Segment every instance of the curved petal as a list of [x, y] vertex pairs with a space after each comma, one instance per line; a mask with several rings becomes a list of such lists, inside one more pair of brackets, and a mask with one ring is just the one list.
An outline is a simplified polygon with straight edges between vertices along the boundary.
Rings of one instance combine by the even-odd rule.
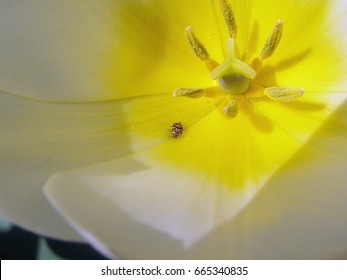
[[199, 39], [205, 46], [214, 59], [221, 60], [223, 56], [218, 29], [210, 0], [203, 0], [196, 3], [182, 0], [174, 1], [167, 0], [141, 1], [134, 1], [114, 1], [109, 5], [112, 12], [110, 17], [115, 27], [115, 34], [116, 38], [110, 54], [110, 58], [114, 67], [105, 71], [105, 78], [117, 95], [121, 97], [149, 94], [156, 94], [171, 91], [177, 88], [188, 87], [194, 88], [199, 87], [209, 87], [213, 84], [204, 63], [195, 57], [184, 35], [185, 27], [191, 26]]
[[[82, 170], [53, 176], [46, 184], [45, 192], [56, 208], [83, 237], [104, 254], [112, 258], [116, 257], [143, 259], [171, 259], [175, 258], [214, 259], [308, 259], [334, 258], [347, 250], [345, 214], [346, 210], [345, 166], [347, 158], [336, 155], [323, 153], [306, 145], [298, 154], [294, 157], [267, 183], [265, 188], [233, 219], [216, 228], [204, 236], [194, 244], [183, 242], [182, 237], [190, 238], [194, 232], [186, 229], [200, 230], [206, 227], [226, 210], [233, 208], [232, 199], [225, 209], [221, 204], [229, 199], [217, 194], [208, 189], [198, 185], [200, 181], [204, 185], [203, 179], [189, 180], [189, 185], [180, 185], [186, 178], [182, 178], [179, 173], [170, 174], [170, 169], [166, 173], [156, 172], [157, 176], [149, 180], [143, 173], [155, 172], [155, 167], [150, 169], [136, 159], [123, 159], [117, 163], [113, 162]], [[137, 169], [132, 178], [125, 175], [131, 169]], [[317, 160], [308, 162], [302, 160], [313, 156]], [[146, 184], [137, 185], [138, 179], [144, 179]]]
[[80, 239], [53, 210], [44, 197], [42, 191], [43, 182], [53, 173], [71, 168], [75, 168], [115, 157], [125, 153], [129, 153], [129, 142], [126, 135], [117, 133], [117, 128], [124, 126], [124, 120], [121, 116], [121, 104], [112, 103], [78, 104], [35, 102], [28, 99], [24, 99], [1, 93], [0, 98], [1, 108], [0, 117], [1, 137], [0, 164], [1, 168], [0, 177], [0, 211], [15, 223], [39, 233], [65, 239]]
[[99, 100], [115, 98], [114, 93], [100, 77], [100, 69], [109, 63], [109, 59], [106, 54], [114, 40], [112, 26], [104, 21], [103, 17], [95, 12], [83, 1], [48, 1], [37, 0], [29, 2], [6, 0], [1, 0], [0, 5], [0, 43], [1, 47], [0, 54], [0, 89], [18, 95], [33, 98], [48, 100], [80, 101]]
[[[173, 98], [171, 94], [119, 101], [92, 103], [61, 103], [39, 102], [21, 98], [1, 93], [0, 98], [2, 109], [0, 113], [1, 144], [0, 159], [0, 208], [1, 212], [17, 224], [36, 232], [50, 236], [65, 239], [78, 239], [76, 235], [68, 228], [47, 202], [42, 193], [42, 185], [51, 174], [73, 168], [77, 168], [130, 154], [135, 151], [139, 151], [170, 139], [170, 129], [173, 122], [185, 119], [185, 125], [192, 125], [213, 109], [215, 104], [207, 99], [197, 101], [187, 98]], [[166, 114], [170, 117], [163, 118]]]
[[[119, 256], [145, 258], [141, 250], [134, 251], [134, 247], [129, 248], [120, 244], [139, 244], [138, 236], [129, 235], [128, 230], [139, 230], [137, 222], [144, 233], [140, 239], [147, 244], [152, 234], [164, 241], [163, 248], [158, 248], [152, 258], [169, 256], [162, 252], [167, 250], [168, 243], [176, 243], [177, 249], [171, 252], [171, 257], [177, 257], [194, 247], [207, 234], [236, 215], [265, 184], [272, 175], [305, 143], [322, 122], [320, 117], [315, 123], [309, 120], [315, 117], [315, 112], [304, 114], [294, 114], [285, 122], [289, 111], [279, 116], [280, 111], [270, 110], [273, 115], [268, 119], [258, 111], [248, 115], [241, 112], [235, 119], [229, 120], [216, 110], [187, 129], [180, 139], [173, 139], [137, 155], [54, 176], [46, 183], [46, 194], [58, 211], [88, 240], [109, 256], [115, 256], [118, 252]], [[87, 200], [95, 196], [95, 208], [88, 210], [80, 204], [91, 205]], [[126, 234], [117, 229], [120, 225], [126, 227]], [[76, 196], [83, 196], [87, 193], [86, 198], [77, 202]], [[337, 107], [326, 109], [328, 113]], [[284, 121], [281, 127], [277, 121]], [[110, 216], [114, 217], [113, 221], [108, 220]], [[318, 116], [324, 116], [321, 111]], [[325, 118], [330, 115], [326, 113]]]
[[[51, 177], [46, 186], [46, 193], [57, 209], [88, 240], [95, 243], [106, 255], [113, 256], [118, 250], [122, 256], [135, 256], [136, 248], [124, 245], [140, 239], [117, 232], [117, 238], [125, 243], [121, 245], [113, 243], [112, 237], [119, 224], [144, 231], [142, 240], [151, 241], [155, 235], [165, 244], [158, 249], [158, 254], [168, 249], [167, 244], [178, 244], [177, 248], [170, 253], [175, 257], [190, 253], [206, 234], [240, 212], [244, 206], [265, 183], [274, 172], [292, 156], [345, 97], [331, 94], [332, 106], [317, 109], [319, 113], [311, 112], [307, 102], [296, 107], [308, 110], [304, 121], [291, 108], [284, 108], [283, 112], [273, 108], [271, 102], [259, 102], [241, 106], [242, 112], [236, 119], [228, 120], [217, 110], [204, 117], [216, 105], [204, 98], [194, 107], [190, 108], [191, 100], [180, 98], [182, 107], [176, 108], [176, 100], [165, 95], [132, 101], [126, 100], [116, 103], [82, 104], [66, 105], [62, 112], [60, 104], [35, 103], [28, 106], [18, 106], [19, 103], [31, 102], [9, 97], [2, 97], [10, 106], [3, 111], [4, 120], [11, 120], [11, 105], [23, 109], [14, 123], [22, 128], [16, 132], [3, 121], [4, 147], [10, 147], [3, 154], [3, 191], [6, 195], [1, 202], [4, 212], [18, 222], [42, 232], [72, 238], [73, 234], [65, 225], [59, 230], [54, 223], [59, 217], [49, 207], [38, 190], [44, 180], [50, 174], [120, 156], [139, 149], [159, 145], [143, 153], [96, 166]], [[113, 53], [118, 67], [124, 66], [121, 71], [113, 65], [97, 68], [103, 83], [117, 93], [117, 98], [168, 92], [177, 87], [211, 85], [209, 79], [204, 81], [200, 62], [193, 57], [191, 63], [187, 58], [189, 49], [182, 51], [183, 43], [172, 43], [180, 36], [177, 30], [186, 24], [187, 16], [191, 16], [191, 5], [182, 2], [182, 18], [177, 21], [177, 14], [171, 15], [171, 11], [174, 6], [170, 1], [158, 1], [104, 2], [106, 7], [90, 0], [87, 7], [115, 28], [118, 38], [105, 53]], [[327, 74], [328, 80], [321, 88], [312, 83], [322, 76], [322, 66], [318, 67], [312, 71], [314, 79], [302, 79], [312, 92], [316, 92], [313, 101], [321, 96], [316, 93], [332, 85], [338, 90], [344, 90], [342, 79], [344, 69], [340, 68], [332, 74]], [[334, 63], [328, 64], [318, 56], [328, 49], [312, 43], [316, 41], [309, 36], [308, 40], [315, 48], [313, 57], [328, 69], [338, 66], [336, 56], [330, 55]], [[170, 139], [170, 126], [181, 119], [185, 126], [182, 138]], [[304, 4], [303, 11], [310, 12], [315, 11], [318, 18], [325, 14], [325, 5]], [[210, 19], [211, 9], [210, 2], [203, 2], [202, 10], [207, 16], [196, 15], [201, 24]], [[211, 35], [211, 48], [216, 48], [217, 30], [212, 23], [211, 31], [205, 30], [207, 36]], [[321, 27], [316, 21], [303, 18], [299, 23]], [[20, 192], [24, 181], [27, 185], [28, 177], [33, 191]], [[279, 84], [281, 78], [262, 73], [264, 79], [271, 78]], [[165, 48], [163, 52], [159, 47], [163, 39], [173, 48]], [[89, 201], [94, 195], [96, 209], [87, 208]], [[108, 217], [114, 211], [118, 220], [110, 224]], [[305, 73], [315, 64], [311, 61], [303, 68]], [[294, 75], [286, 74], [283, 78], [289, 83]], [[140, 37], [138, 28], [140, 24], [146, 23]], [[93, 135], [90, 141], [85, 141], [87, 135]], [[21, 208], [15, 207], [11, 202], [16, 201]], [[71, 140], [63, 145], [58, 141]], [[153, 32], [154, 27], [159, 28], [159, 33]], [[25, 136], [35, 141], [26, 142]], [[28, 120], [33, 129], [22, 120]], [[16, 177], [7, 174], [17, 174], [18, 170], [20, 175]], [[38, 213], [46, 208], [48, 213]], [[189, 73], [183, 67], [190, 66]], [[169, 216], [173, 223], [166, 221]], [[13, 154], [20, 156], [14, 159]]]
[[[218, 182], [202, 177], [192, 176], [187, 172], [179, 172], [171, 166], [158, 166], [148, 165], [143, 158], [136, 156], [99, 165], [89, 169], [53, 176], [46, 184], [46, 194], [56, 208], [81, 235], [103, 253], [110, 257], [120, 256], [127, 258], [160, 258], [167, 256], [178, 258], [185, 249], [189, 249], [203, 236], [217, 225], [236, 214], [247, 201], [254, 190], [247, 194], [243, 192], [234, 196], [228, 193], [228, 187], [217, 186]], [[177, 249], [167, 251], [166, 243], [174, 245]], [[145, 247], [151, 243], [152, 248], [148, 251], [143, 249], [141, 242]], [[82, 206], [92, 203], [93, 207], [88, 209]], [[83, 192], [83, 198], [73, 203]], [[69, 194], [63, 196], [64, 191]], [[140, 235], [135, 234], [141, 230]]]
[[[274, 101], [257, 99], [252, 102], [259, 113], [266, 115], [271, 123], [286, 134], [302, 144], [306, 144], [307, 141], [317, 129], [319, 129], [340, 106], [345, 106], [344, 103], [347, 99], [347, 94], [339, 93], [324, 93], [306, 92], [305, 94], [295, 101], [281, 103]], [[346, 129], [341, 123], [344, 117], [342, 115], [340, 120], [336, 118], [337, 123], [336, 127], [340, 126], [340, 129]], [[332, 135], [334, 137], [333, 132]]]
[[18, 95], [47, 100], [70, 101], [96, 101], [114, 99], [141, 95], [165, 93], [179, 87], [211, 86], [212, 82], [203, 63], [194, 56], [184, 36], [184, 30], [187, 25], [192, 25], [203, 42], [219, 59], [222, 55], [219, 43], [219, 36], [214, 19], [210, 1], [200, 1], [198, 12], [191, 13], [191, 4], [186, 1], [96, 1], [92, 0], [82, 1], [51, 1], [35, 0], [29, 4], [22, 1], [2, 0], [0, 4], [0, 84], [2, 90]]
[[210, 113], [218, 106], [221, 101], [219, 98], [196, 98], [174, 97], [170, 94], [163, 95], [159, 95], [136, 98], [128, 100], [123, 108], [125, 117], [127, 121], [127, 125], [128, 129], [124, 132], [128, 134], [131, 140], [132, 148], [134, 151], [143, 150], [168, 141], [171, 139], [171, 128], [174, 123], [181, 123], [185, 132], [187, 131], [199, 121]]

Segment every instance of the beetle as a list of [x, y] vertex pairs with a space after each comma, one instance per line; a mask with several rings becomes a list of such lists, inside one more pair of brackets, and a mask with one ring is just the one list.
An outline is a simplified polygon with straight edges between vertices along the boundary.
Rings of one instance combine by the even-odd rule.
[[172, 124], [171, 129], [171, 137], [173, 138], [177, 138], [181, 136], [183, 132], [183, 126], [181, 122], [176, 122]]

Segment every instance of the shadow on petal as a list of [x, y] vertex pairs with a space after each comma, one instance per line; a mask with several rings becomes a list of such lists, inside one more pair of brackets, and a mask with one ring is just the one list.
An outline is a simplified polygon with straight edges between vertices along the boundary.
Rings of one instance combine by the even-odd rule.
[[[347, 248], [347, 227], [345, 221], [347, 189], [345, 187], [345, 173], [346, 158], [335, 153], [325, 152], [316, 148], [316, 139], [329, 129], [329, 122], [345, 113], [343, 106], [332, 116], [329, 121], [318, 130], [309, 142], [282, 167], [252, 201], [236, 216], [232, 219], [206, 233], [188, 247], [172, 232], [164, 232], [133, 215], [127, 206], [127, 201], [135, 198], [138, 203], [131, 206], [140, 214], [144, 203], [149, 205], [159, 203], [156, 199], [151, 200], [151, 194], [144, 198], [143, 191], [136, 193], [135, 188], [130, 197], [124, 196], [132, 186], [131, 182], [137, 178], [124, 177], [124, 186], [121, 180], [114, 181], [112, 176], [108, 177], [107, 164], [99, 166], [100, 171], [107, 170], [102, 182], [116, 183], [123, 192], [117, 201], [124, 201], [124, 206], [108, 198], [91, 179], [94, 178], [87, 169], [77, 177], [73, 173], [52, 177], [45, 187], [46, 194], [56, 208], [86, 240], [107, 256], [137, 259], [178, 259], [182, 258], [207, 259], [316, 259], [327, 258], [341, 252], [341, 248]], [[183, 216], [177, 220], [160, 212], [151, 214], [153, 219], [161, 219], [168, 228], [177, 226], [179, 231]], [[162, 209], [171, 208], [174, 212], [182, 210], [182, 204], [175, 204], [176, 198], [167, 197], [164, 190], [156, 196], [161, 197], [166, 204]], [[140, 173], [148, 168], [130, 162], [129, 168]], [[334, 135], [339, 138], [347, 137], [341, 130], [341, 135]], [[186, 197], [190, 196], [190, 189], [187, 184]], [[188, 211], [186, 218], [193, 213]], [[193, 224], [200, 221], [192, 219]], [[157, 180], [152, 176], [154, 185]], [[150, 190], [150, 184], [144, 188]], [[69, 188], [64, 187], [68, 181]]]

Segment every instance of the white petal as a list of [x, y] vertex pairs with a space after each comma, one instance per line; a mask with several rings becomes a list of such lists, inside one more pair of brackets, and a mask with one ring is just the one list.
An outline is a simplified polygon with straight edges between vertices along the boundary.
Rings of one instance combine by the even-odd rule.
[[[199, 1], [199, 13], [191, 13], [190, 3], [186, 1], [143, 1], [139, 0], [125, 1], [90, 0], [78, 1], [56, 0], [49, 1], [39, 0], [28, 2], [17, 0], [0, 0], [0, 89], [17, 95], [47, 100], [72, 101], [97, 101], [146, 95], [159, 94], [183, 87], [212, 86], [213, 82], [209, 78], [207, 69], [193, 54], [184, 37], [184, 28], [191, 23], [201, 28], [198, 32], [216, 59], [221, 59], [222, 53], [219, 42], [219, 33], [214, 21], [212, 6], [209, 0]], [[176, 10], [177, 5], [181, 8]]]
[[[213, 189], [215, 182], [189, 176], [180, 170], [173, 170], [168, 167], [150, 166], [138, 156], [128, 158], [53, 176], [47, 183], [45, 189], [46, 194], [56, 208], [83, 237], [108, 257], [164, 259], [172, 258], [231, 259], [315, 259], [340, 257], [347, 249], [347, 224], [345, 223], [347, 190], [345, 186], [346, 175], [345, 168], [347, 162], [346, 157], [340, 155], [335, 151], [346, 152], [345, 148], [334, 150], [323, 137], [334, 128], [333, 122], [346, 113], [342, 104], [342, 108], [331, 117], [331, 121], [321, 127], [310, 141], [286, 164], [277, 172], [261, 191], [238, 215], [234, 215], [253, 193], [246, 192], [234, 200], [226, 194], [221, 186]], [[339, 128], [336, 140], [346, 140], [346, 130]], [[330, 143], [333, 147], [336, 142], [332, 139]], [[316, 147], [329, 151], [324, 152]]]
[[[69, 1], [55, 0], [51, 1], [37, 0], [28, 2], [17, 0], [1, 0], [0, 5], [0, 89], [18, 95], [49, 100], [102, 100], [114, 98], [114, 92], [102, 79], [100, 72], [109, 65], [110, 57], [106, 55], [114, 38], [111, 24], [106, 19], [107, 15], [94, 10], [89, 5], [88, 1]], [[103, 7], [101, 0], [98, 6]]]
[[228, 224], [221, 228], [219, 234], [225, 235], [230, 233], [230, 238], [242, 238], [242, 244], [230, 245], [229, 250], [238, 253], [237, 258], [272, 259], [320, 259], [335, 258], [347, 251], [347, 229], [346, 218], [347, 208], [346, 204], [347, 192], [345, 186], [347, 161], [345, 157], [334, 156], [330, 154], [316, 153], [316, 161], [307, 162], [303, 161], [302, 157], [310, 157], [310, 149], [303, 149], [292, 161], [302, 161], [302, 166], [294, 169], [290, 162], [282, 168], [281, 172], [277, 173], [268, 184], [245, 209], [242, 214]]
[[[0, 166], [0, 211], [18, 225], [39, 233], [62, 239], [80, 239], [51, 208], [42, 193], [42, 187], [47, 178], [52, 174], [73, 168], [78, 168], [130, 154], [136, 151], [161, 143], [170, 139], [170, 127], [173, 122], [184, 118], [190, 126], [214, 108], [215, 103], [204, 99], [195, 102], [188, 98], [173, 98], [171, 94], [134, 99], [92, 103], [55, 103], [34, 101], [9, 95], [5, 93], [0, 93], [0, 102], [2, 108], [0, 112], [1, 149]], [[170, 116], [165, 118], [166, 113]]]
[[120, 117], [122, 105], [114, 102], [74, 104], [37, 102], [0, 93], [1, 108], [0, 115], [1, 146], [0, 155], [0, 211], [16, 224], [39, 233], [59, 238], [81, 240], [55, 212], [47, 202], [42, 192], [43, 183], [52, 174], [60, 171], [78, 167], [116, 157], [122, 154], [130, 153], [129, 142], [124, 134], [119, 134], [117, 129], [124, 126], [124, 118]]
[[[203, 177], [198, 178], [184, 172], [179, 172], [175, 166], [157, 167], [148, 165], [145, 160], [138, 156], [133, 156], [97, 165], [89, 168], [52, 176], [45, 186], [46, 194], [53, 204], [65, 217], [88, 241], [97, 246], [100, 251], [111, 257], [116, 255], [133, 258], [180, 257], [185, 250], [189, 251], [204, 235], [220, 224], [232, 217], [248, 202], [254, 191], [249, 191], [230, 194], [227, 186], [218, 185], [219, 182]], [[155, 240], [158, 242], [154, 249], [144, 250], [140, 248]], [[178, 247], [165, 253], [170, 243]], [[136, 254], [129, 254], [129, 250], [135, 250], [139, 248]], [[130, 249], [129, 244], [133, 244]]]

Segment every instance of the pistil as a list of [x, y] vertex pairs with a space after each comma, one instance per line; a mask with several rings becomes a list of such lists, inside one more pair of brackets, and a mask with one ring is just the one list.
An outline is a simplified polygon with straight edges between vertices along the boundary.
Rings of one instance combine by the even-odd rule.
[[269, 87], [265, 88], [261, 85], [253, 83], [251, 88], [251, 81], [256, 77], [256, 71], [253, 69], [259, 70], [263, 63], [262, 62], [273, 55], [281, 39], [283, 30], [283, 22], [278, 20], [270, 33], [258, 58], [253, 59], [251, 63], [254, 69], [245, 62], [241, 60], [235, 50], [237, 29], [234, 13], [228, 0], [220, 0], [219, 2], [223, 16], [227, 26], [230, 38], [227, 40], [226, 49], [226, 53], [224, 61], [220, 64], [213, 60], [204, 46], [197, 38], [193, 32], [190, 26], [186, 27], [185, 34], [191, 48], [195, 56], [204, 61], [210, 72], [210, 79], [219, 81], [219, 87], [215, 86], [210, 88], [181, 88], [177, 89], [173, 92], [173, 96], [178, 97], [198, 98], [202, 97], [207, 98], [221, 97], [225, 93], [223, 104], [227, 104], [223, 108], [223, 113], [230, 118], [234, 118], [238, 113], [238, 103], [241, 99], [237, 96], [243, 95], [247, 99], [262, 98], [266, 97], [272, 100], [280, 102], [285, 102], [292, 101], [302, 96], [304, 89], [300, 88], [284, 87]]
[[236, 57], [235, 52], [234, 39], [229, 38], [227, 42], [226, 52], [226, 57], [223, 63], [214, 69], [210, 75], [210, 79], [219, 79], [220, 86], [223, 91], [230, 94], [241, 94], [245, 93], [248, 89], [250, 84], [250, 79], [253, 79], [255, 77], [256, 73], [250, 66]]

